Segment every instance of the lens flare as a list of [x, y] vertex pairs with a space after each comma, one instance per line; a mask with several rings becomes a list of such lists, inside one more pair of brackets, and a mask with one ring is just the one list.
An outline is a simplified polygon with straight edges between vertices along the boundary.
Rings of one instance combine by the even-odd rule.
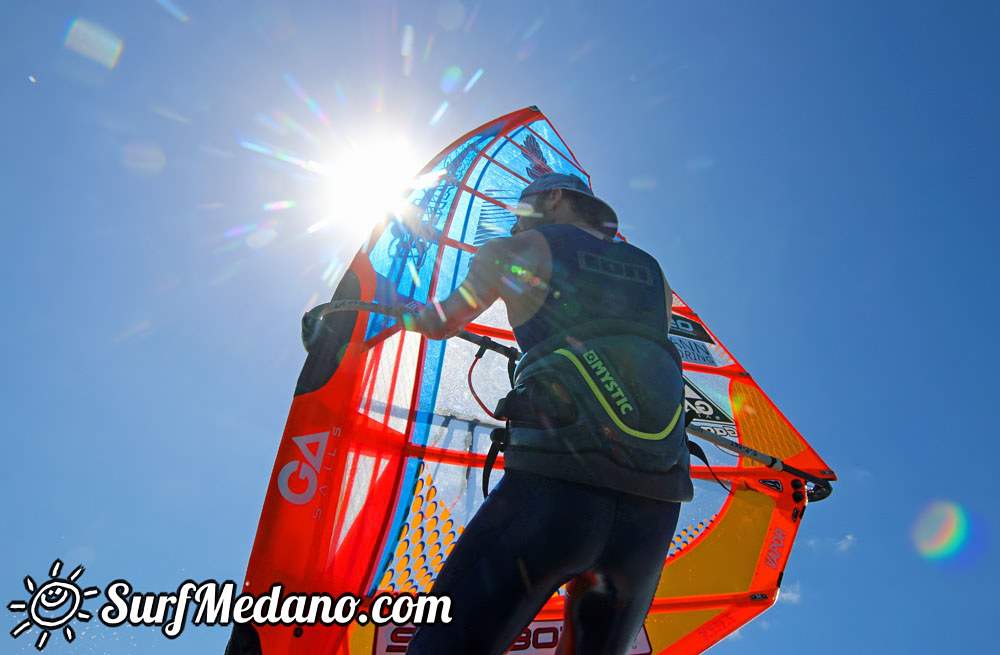
[[430, 126], [434, 126], [438, 124], [448, 109], [449, 105], [448, 101], [444, 101], [438, 108], [435, 113], [432, 117], [429, 123]]
[[952, 560], [967, 544], [970, 536], [970, 520], [965, 510], [955, 502], [937, 501], [928, 506], [918, 517], [912, 528], [912, 538], [917, 551], [925, 558], [932, 561]]
[[276, 109], [271, 111], [271, 114], [277, 122], [291, 132], [299, 135], [308, 141], [314, 144], [319, 144], [322, 142], [317, 137], [304, 126], [287, 114]]
[[657, 185], [657, 179], [651, 175], [634, 176], [629, 182], [629, 188], [633, 190], [644, 191], [655, 189]]
[[330, 126], [330, 122], [325, 112], [318, 102], [305, 91], [293, 77], [292, 75], [286, 72], [282, 74], [289, 87], [293, 92], [310, 110], [322, 124], [328, 127]]
[[340, 82], [336, 81], [334, 84], [334, 90], [339, 102], [343, 106], [347, 106], [348, 102], [343, 88]]
[[542, 28], [544, 24], [544, 20], [541, 18], [537, 18], [526, 30], [522, 36], [522, 41], [527, 41], [536, 35], [538, 31]]
[[421, 62], [425, 63], [428, 61], [435, 39], [435, 34], [430, 34], [428, 38]]
[[470, 14], [468, 19], [463, 29], [467, 33], [470, 31], [477, 18], [479, 10], [479, 6], [477, 5]]
[[520, 64], [530, 58], [539, 44], [539, 40], [536, 38], [531, 38], [521, 44], [515, 56], [515, 60]]
[[437, 9], [437, 17], [438, 23], [446, 32], [454, 32], [462, 28], [466, 21], [467, 10], [463, 4], [457, 0], [446, 0], [440, 3]]
[[468, 93], [471, 89], [481, 77], [484, 71], [484, 70], [481, 66], [470, 78], [463, 89], [463, 93]]
[[401, 55], [405, 57], [413, 56], [413, 47], [415, 35], [415, 30], [413, 25], [408, 24], [404, 26], [401, 44]]
[[123, 44], [120, 38], [101, 26], [78, 17], [71, 24], [64, 40], [64, 47], [77, 53], [110, 69], [115, 67], [122, 51]]
[[441, 90], [446, 94], [453, 92], [458, 86], [463, 74], [461, 69], [457, 66], [449, 66], [444, 72], [440, 85]]
[[185, 12], [172, 2], [169, 0], [156, 0], [157, 4], [158, 4], [175, 18], [183, 23], [189, 22], [190, 18]]
[[264, 211], [275, 211], [289, 209], [296, 206], [296, 202], [293, 200], [284, 200], [280, 201], [274, 201], [263, 204], [261, 208]]
[[404, 26], [401, 47], [401, 54], [403, 58], [403, 72], [404, 76], [409, 76], [413, 68], [413, 49], [415, 34], [415, 30], [413, 26], [408, 24]]
[[155, 174], [160, 172], [166, 167], [166, 157], [163, 151], [157, 144], [147, 141], [137, 140], [126, 144], [122, 150], [121, 159], [123, 165], [133, 172], [147, 174]]

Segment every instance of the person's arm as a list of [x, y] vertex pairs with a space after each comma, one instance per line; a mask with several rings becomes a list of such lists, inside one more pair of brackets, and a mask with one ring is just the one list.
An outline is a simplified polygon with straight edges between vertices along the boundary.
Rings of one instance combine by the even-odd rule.
[[405, 320], [405, 328], [419, 332], [432, 339], [444, 339], [456, 334], [493, 304], [500, 296], [501, 270], [498, 257], [500, 246], [497, 240], [484, 243], [472, 260], [467, 277], [448, 297], [438, 303], [432, 302], [409, 320]]

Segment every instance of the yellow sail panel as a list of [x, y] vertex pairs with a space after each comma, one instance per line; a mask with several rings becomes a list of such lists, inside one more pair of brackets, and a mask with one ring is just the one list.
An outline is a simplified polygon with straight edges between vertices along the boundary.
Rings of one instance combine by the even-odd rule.
[[654, 653], [661, 652], [722, 614], [722, 609], [681, 611], [664, 614], [651, 613], [647, 618], [644, 626]]
[[770, 495], [745, 487], [735, 489], [734, 495], [702, 538], [667, 560], [645, 628], [655, 652], [699, 652], [746, 622], [740, 615], [764, 611], [774, 595], [754, 588], [762, 551], [766, 551], [776, 506]]
[[[785, 460], [805, 450], [806, 445], [799, 435], [775, 409], [771, 403], [758, 387], [733, 380], [731, 386], [731, 395], [734, 414], [743, 444], [760, 452]], [[759, 467], [764, 465], [744, 457], [739, 461], [742, 467]]]
[[730, 503], [725, 507], [722, 515], [700, 541], [666, 561], [656, 593], [658, 599], [733, 593], [749, 590], [775, 505], [769, 496], [750, 489], [736, 490]]

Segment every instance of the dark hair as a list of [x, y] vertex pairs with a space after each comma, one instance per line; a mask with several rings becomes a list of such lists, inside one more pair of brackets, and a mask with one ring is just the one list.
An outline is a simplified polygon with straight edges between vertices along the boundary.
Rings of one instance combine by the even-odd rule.
[[574, 213], [581, 217], [590, 225], [599, 229], [603, 229], [603, 219], [604, 209], [600, 203], [583, 194], [577, 193], [571, 190], [564, 190], [564, 196], [568, 201]]

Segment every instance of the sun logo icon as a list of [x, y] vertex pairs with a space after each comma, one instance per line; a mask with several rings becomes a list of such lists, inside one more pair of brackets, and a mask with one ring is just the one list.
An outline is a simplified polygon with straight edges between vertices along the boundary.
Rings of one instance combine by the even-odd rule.
[[85, 622], [93, 618], [90, 613], [82, 609], [84, 600], [99, 595], [101, 590], [93, 586], [82, 590], [76, 581], [85, 570], [81, 564], [65, 578], [59, 577], [63, 564], [58, 558], [53, 563], [49, 573], [50, 579], [39, 587], [29, 575], [24, 578], [24, 586], [31, 595], [29, 601], [12, 601], [6, 607], [13, 612], [27, 612], [29, 617], [17, 625], [10, 633], [15, 639], [34, 626], [41, 628], [41, 632], [35, 644], [35, 648], [40, 651], [44, 649], [50, 637], [50, 630], [57, 630], [61, 628], [67, 642], [72, 642], [77, 635], [69, 624], [74, 618]]

